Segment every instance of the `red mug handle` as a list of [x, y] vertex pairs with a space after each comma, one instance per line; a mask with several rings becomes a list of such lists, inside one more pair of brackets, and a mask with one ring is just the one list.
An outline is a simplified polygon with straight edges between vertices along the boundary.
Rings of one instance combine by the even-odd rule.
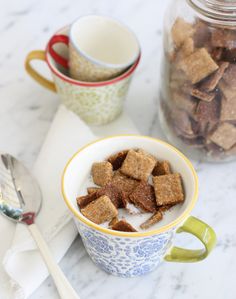
[[59, 64], [65, 68], [67, 68], [69, 67], [68, 60], [58, 54], [53, 48], [54, 44], [59, 43], [63, 43], [68, 46], [69, 44], [69, 37], [66, 35], [54, 35], [50, 40], [48, 46], [49, 52], [53, 59]]

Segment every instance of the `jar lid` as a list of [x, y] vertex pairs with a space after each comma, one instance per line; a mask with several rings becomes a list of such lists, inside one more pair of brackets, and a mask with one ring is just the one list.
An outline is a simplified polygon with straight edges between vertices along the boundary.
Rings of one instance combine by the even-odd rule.
[[234, 0], [187, 0], [188, 3], [198, 12], [202, 15], [212, 20], [218, 21], [219, 23], [226, 21], [230, 25], [236, 25], [236, 1]]

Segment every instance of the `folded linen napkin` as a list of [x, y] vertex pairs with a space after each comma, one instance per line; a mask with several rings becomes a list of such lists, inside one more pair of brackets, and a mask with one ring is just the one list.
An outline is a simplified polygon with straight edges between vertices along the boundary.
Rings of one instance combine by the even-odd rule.
[[[63, 106], [60, 105], [33, 169], [33, 172], [41, 188], [43, 199], [42, 209], [36, 219], [36, 221], [44, 237], [49, 245], [53, 255], [58, 262], [64, 255], [77, 235], [77, 231], [69, 213], [62, 199], [60, 185], [62, 171], [68, 159], [81, 147], [87, 143], [100, 137], [118, 134], [138, 134], [136, 129], [126, 114], [122, 114], [119, 118], [112, 123], [108, 125], [97, 127], [89, 127], [72, 112], [68, 110]], [[0, 216], [0, 231], [1, 235], [0, 256], [2, 263], [0, 266], [0, 299], [13, 299], [11, 298], [23, 299], [27, 298], [44, 280], [48, 276], [48, 272], [31, 236], [27, 228], [21, 224], [16, 225], [3, 217]]]

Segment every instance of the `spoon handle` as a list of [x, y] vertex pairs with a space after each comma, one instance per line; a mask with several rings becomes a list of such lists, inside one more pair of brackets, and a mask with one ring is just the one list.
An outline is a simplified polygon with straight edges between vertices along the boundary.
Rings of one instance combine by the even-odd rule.
[[39, 249], [47, 267], [53, 279], [61, 299], [79, 299], [79, 297], [75, 291], [72, 287], [67, 279], [58, 265], [55, 261], [51, 253], [47, 244], [35, 223], [30, 225], [28, 225], [29, 230], [37, 245]]

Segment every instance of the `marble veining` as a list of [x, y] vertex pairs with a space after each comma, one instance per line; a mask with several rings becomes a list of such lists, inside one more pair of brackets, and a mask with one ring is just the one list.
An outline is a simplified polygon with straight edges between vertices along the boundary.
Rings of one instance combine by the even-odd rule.
[[[0, 118], [0, 147], [2, 151], [7, 151], [15, 155], [22, 160], [29, 166], [33, 164], [41, 145], [50, 126], [51, 121], [59, 103], [57, 95], [42, 88], [29, 78], [24, 71], [24, 58], [29, 51], [35, 49], [44, 49], [46, 42], [53, 33], [79, 16], [91, 13], [109, 15], [117, 18], [124, 22], [136, 32], [142, 48], [142, 59], [131, 86], [126, 104], [126, 108], [130, 116], [141, 133], [164, 138], [158, 123], [157, 110], [162, 41], [162, 22], [165, 10], [169, 1], [143, 0], [124, 1], [110, 0], [79, 0], [75, 1], [67, 0], [55, 0], [47, 1], [23, 0], [13, 2], [9, 1], [2, 3], [0, 14], [1, 49], [0, 64], [1, 75], [0, 86], [1, 101]], [[214, 227], [218, 236], [218, 243], [215, 250], [207, 260], [196, 264], [185, 264], [163, 263], [153, 272], [146, 276], [129, 279], [114, 277], [98, 269], [89, 258], [79, 237], [75, 241], [60, 264], [72, 284], [80, 295], [81, 299], [161, 299], [211, 299], [236, 299], [235, 279], [236, 275], [236, 261], [235, 257], [236, 241], [236, 228], [235, 224], [236, 204], [236, 163], [215, 165], [194, 161], [199, 176], [200, 190], [199, 200], [192, 214], [199, 217]], [[45, 298], [56, 299], [58, 296], [51, 279], [49, 277], [43, 284], [29, 299], [36, 299]], [[193, 248], [200, 245], [195, 239], [183, 234], [176, 236], [176, 243], [181, 246], [187, 246]], [[43, 63], [37, 63], [42, 73], [50, 75]]]

